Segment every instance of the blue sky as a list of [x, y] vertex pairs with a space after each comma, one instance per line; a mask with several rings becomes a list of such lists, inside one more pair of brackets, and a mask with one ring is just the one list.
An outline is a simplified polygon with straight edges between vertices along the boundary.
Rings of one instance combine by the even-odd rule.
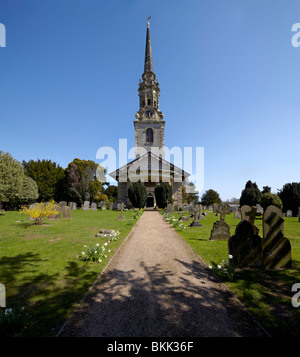
[[300, 49], [292, 46], [292, 25], [300, 21], [300, 0], [187, 0], [183, 1], [171, 0], [108, 0], [2, 0], [0, 4], [0, 22], [6, 26], [6, 48], [0, 48], [0, 150], [10, 153], [18, 161], [34, 159], [51, 159], [65, 168], [74, 158], [96, 160], [96, 151], [103, 146], [110, 146], [118, 150], [118, 138], [128, 138], [128, 148], [134, 147], [134, 129], [133, 122], [138, 106], [138, 83], [143, 71], [147, 16], [151, 16], [150, 26], [154, 67], [160, 86], [160, 108], [166, 121], [165, 134], [165, 145], [169, 147], [204, 147], [204, 190], [211, 188], [217, 190], [223, 200], [239, 197], [248, 179], [255, 181], [260, 188], [268, 184], [274, 193], [288, 182], [300, 182], [299, 133], [300, 129]]

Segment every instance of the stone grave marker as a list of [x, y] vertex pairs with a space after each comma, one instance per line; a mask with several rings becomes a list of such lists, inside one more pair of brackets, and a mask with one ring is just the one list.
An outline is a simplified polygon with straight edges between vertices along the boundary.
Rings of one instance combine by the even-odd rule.
[[101, 208], [103, 210], [107, 210], [107, 207], [105, 202], [104, 202]]
[[68, 206], [64, 206], [62, 209], [62, 213], [63, 219], [72, 219], [71, 212], [71, 208]]
[[166, 211], [166, 213], [171, 214], [173, 213], [173, 208], [172, 204], [168, 203]]
[[61, 209], [59, 204], [55, 204], [53, 208], [53, 211], [55, 211], [59, 213], [54, 213], [49, 216], [49, 219], [60, 219], [61, 213]]
[[185, 216], [185, 209], [182, 205], [182, 213], [179, 219], [179, 220], [184, 221], [188, 221], [189, 219], [189, 218]]
[[257, 211], [256, 215], [258, 216], [263, 215], [264, 209], [263, 211], [263, 207], [259, 204], [257, 204], [256, 207], [257, 207]]
[[126, 219], [123, 215], [124, 203], [122, 202], [121, 206], [120, 204], [121, 208], [121, 215], [116, 219], [119, 220], [126, 220]]
[[69, 202], [69, 207], [70, 205], [71, 210], [73, 210], [77, 209], [77, 203], [73, 202]]
[[61, 201], [60, 200], [59, 205], [61, 209], [68, 204], [67, 203], [66, 201]]
[[238, 207], [236, 207], [234, 213], [234, 218], [236, 219], [240, 219], [240, 211]]
[[245, 267], [261, 267], [263, 263], [262, 246], [261, 241], [261, 237], [255, 234], [253, 227], [249, 221], [245, 220], [241, 220], [237, 226], [235, 232], [235, 234], [228, 239], [228, 251], [229, 255], [233, 255], [231, 260], [234, 266], [242, 268]]
[[97, 204], [94, 202], [92, 202], [91, 207], [92, 212], [93, 211], [97, 211]]
[[213, 205], [213, 213], [217, 213], [219, 208], [219, 205], [215, 203]]
[[292, 215], [292, 210], [287, 210], [286, 217], [290, 218], [294, 215]]
[[241, 219], [244, 220], [249, 220], [249, 216], [246, 216], [246, 212], [247, 213], [251, 211], [251, 206], [247, 205], [243, 205], [240, 210], [241, 210]]
[[202, 227], [202, 223], [201, 225], [200, 222], [198, 220], [199, 215], [199, 211], [196, 209], [195, 208], [194, 215], [194, 221], [188, 226], [193, 227]]
[[109, 210], [113, 210], [114, 208], [114, 203], [112, 203], [114, 202], [110, 203], [109, 208]]
[[264, 213], [263, 218], [263, 230], [262, 249], [264, 261], [264, 266], [271, 269], [284, 268], [288, 268], [292, 266], [291, 261], [291, 247], [290, 243], [288, 239], [284, 237], [284, 220], [282, 211], [278, 208], [274, 206], [269, 206]]
[[215, 222], [214, 223], [211, 232], [209, 240], [224, 240], [229, 239], [230, 235], [230, 229], [229, 225], [225, 222], [226, 214], [231, 214], [228, 211], [226, 206], [224, 206], [220, 209], [219, 209], [217, 213], [220, 213], [220, 220]]
[[88, 201], [84, 201], [84, 203], [83, 210], [88, 211], [89, 209], [90, 202]]

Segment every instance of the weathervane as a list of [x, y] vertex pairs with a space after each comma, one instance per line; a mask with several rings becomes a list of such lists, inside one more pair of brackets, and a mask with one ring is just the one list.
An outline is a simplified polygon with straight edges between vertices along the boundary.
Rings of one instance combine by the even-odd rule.
[[147, 23], [148, 28], [150, 26], [149, 21], [151, 19], [151, 15], [149, 18], [148, 16]]

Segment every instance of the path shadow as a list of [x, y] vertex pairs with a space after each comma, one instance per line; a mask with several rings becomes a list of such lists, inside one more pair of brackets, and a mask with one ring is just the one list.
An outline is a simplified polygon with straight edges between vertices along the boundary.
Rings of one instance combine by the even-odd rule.
[[143, 277], [139, 279], [135, 270], [125, 271], [113, 269], [105, 273], [95, 286], [94, 290], [87, 296], [84, 302], [73, 315], [62, 331], [59, 336], [112, 337], [180, 337], [237, 336], [264, 336], [264, 332], [258, 327], [250, 316], [233, 304], [231, 295], [217, 288], [217, 284], [211, 284], [217, 279], [197, 262], [188, 263], [178, 260], [177, 261], [182, 267], [182, 273], [179, 279], [170, 271], [164, 269], [162, 265], [148, 266], [142, 261], [139, 268], [144, 273], [138, 275]]

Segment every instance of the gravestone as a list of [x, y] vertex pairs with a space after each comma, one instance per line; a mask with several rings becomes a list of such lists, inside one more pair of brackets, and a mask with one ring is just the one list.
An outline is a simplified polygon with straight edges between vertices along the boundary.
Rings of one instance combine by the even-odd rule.
[[194, 215], [194, 221], [188, 226], [193, 227], [202, 227], [202, 223], [201, 225], [199, 221], [198, 222], [199, 211], [196, 209], [195, 208]]
[[109, 236], [115, 232], [114, 230], [102, 229], [100, 229], [99, 233], [96, 234], [95, 237], [105, 237]]
[[61, 209], [68, 204], [67, 203], [66, 201], [61, 201], [60, 200], [59, 205]]
[[195, 210], [193, 205], [192, 204], [189, 208], [189, 214], [191, 218], [194, 217], [194, 212]]
[[215, 203], [213, 205], [213, 213], [217, 213], [218, 209], [219, 209], [219, 205]]
[[60, 208], [59, 204], [55, 204], [52, 211], [55, 212], [55, 211], [58, 213], [54, 213], [49, 216], [49, 219], [60, 219], [61, 208]]
[[97, 211], [97, 204], [94, 202], [92, 202], [91, 207], [92, 212], [93, 211]]
[[64, 206], [62, 209], [62, 213], [63, 219], [72, 219], [71, 212], [71, 208], [68, 206]]
[[73, 210], [77, 209], [77, 203], [73, 202], [69, 202], [69, 207], [70, 205], [71, 210]]
[[84, 201], [84, 203], [83, 210], [88, 211], [89, 209], [90, 202], [88, 201]]
[[263, 218], [263, 230], [262, 249], [264, 261], [264, 267], [272, 269], [283, 268], [287, 268], [291, 267], [291, 247], [290, 243], [288, 239], [284, 237], [284, 220], [282, 211], [278, 208], [274, 206], [269, 206], [264, 213]]
[[172, 204], [169, 203], [167, 206], [166, 213], [171, 214], [173, 213], [173, 208]]
[[255, 206], [251, 206], [245, 205], [241, 207], [241, 218], [242, 220], [246, 220], [253, 226], [255, 234], [257, 234], [259, 233], [259, 229], [258, 227], [254, 225], [257, 211], [257, 207]]
[[286, 217], [290, 218], [294, 215], [292, 215], [292, 210], [287, 210]]
[[264, 211], [262, 206], [259, 204], [257, 204], [256, 207], [257, 207], [257, 211], [256, 215], [258, 216], [263, 215]]
[[215, 222], [214, 223], [211, 232], [209, 240], [224, 240], [229, 239], [230, 235], [230, 229], [229, 225], [225, 222], [226, 214], [230, 214], [229, 213], [226, 206], [223, 206], [222, 208], [217, 211], [217, 213], [220, 213], [220, 220]]
[[183, 206], [182, 208], [182, 214], [180, 218], [179, 219], [179, 220], [184, 221], [188, 221], [189, 219], [189, 218], [185, 216], [185, 210]]
[[174, 212], [178, 212], [179, 208], [177, 204], [175, 204], [174, 207]]
[[235, 234], [228, 239], [228, 252], [232, 257], [231, 261], [235, 267], [241, 267], [239, 268], [248, 267], [261, 267], [263, 262], [262, 247], [261, 241], [261, 237], [255, 234], [253, 227], [249, 221], [245, 220], [241, 220], [237, 226], [235, 232]]
[[241, 210], [241, 219], [244, 220], [248, 220], [249, 222], [249, 216], [246, 216], [246, 212], [247, 213], [251, 211], [251, 206], [247, 205], [243, 205], [240, 210]]
[[105, 202], [104, 202], [101, 208], [103, 210], [107, 210], [107, 207]]
[[110, 203], [109, 208], [109, 210], [113, 210], [114, 208], [114, 203], [112, 203], [114, 202]]
[[120, 204], [121, 210], [121, 215], [116, 219], [119, 220], [126, 220], [126, 219], [123, 215], [124, 203], [122, 202], [121, 206]]
[[235, 219], [239, 219], [240, 217], [240, 211], [238, 207], [236, 207], [234, 213], [234, 217]]
[[122, 209], [122, 204], [118, 203], [117, 204], [117, 209], [120, 210]]

